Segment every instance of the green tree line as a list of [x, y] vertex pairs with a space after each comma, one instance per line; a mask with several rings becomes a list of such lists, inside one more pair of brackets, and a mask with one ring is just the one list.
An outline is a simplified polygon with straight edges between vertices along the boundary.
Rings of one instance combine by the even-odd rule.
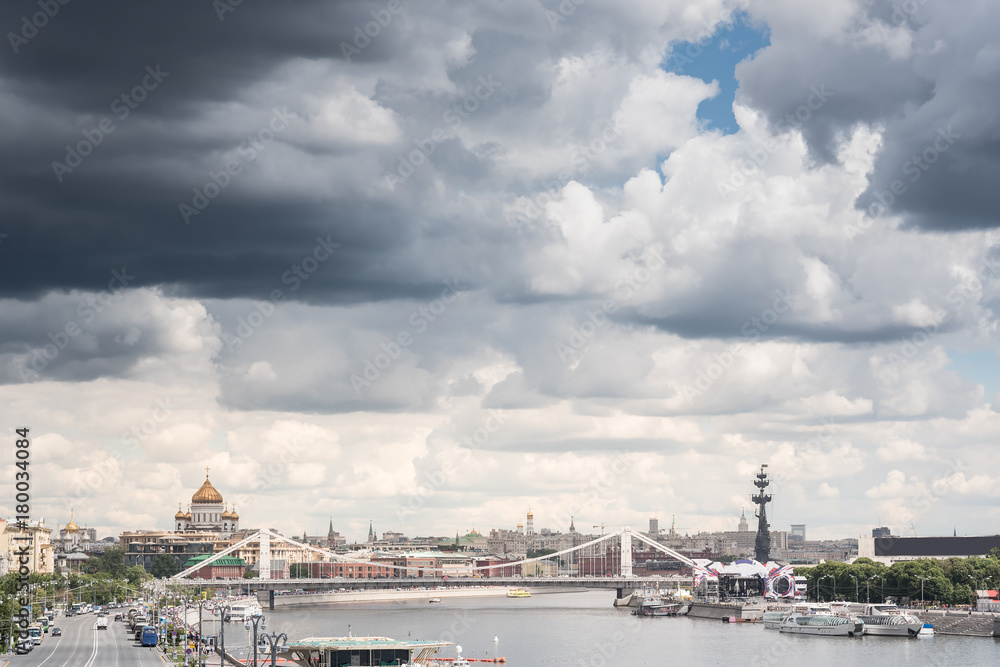
[[925, 601], [951, 605], [972, 604], [975, 600], [975, 590], [1000, 587], [1000, 549], [994, 549], [988, 557], [951, 558], [943, 560], [927, 559], [897, 562], [887, 566], [867, 558], [860, 558], [849, 564], [841, 562], [827, 562], [816, 566], [795, 568], [795, 574], [807, 577], [809, 599], [825, 601], [838, 600], [866, 602], [882, 602], [889, 598], [897, 601], [904, 597], [917, 601], [921, 600], [921, 592]]

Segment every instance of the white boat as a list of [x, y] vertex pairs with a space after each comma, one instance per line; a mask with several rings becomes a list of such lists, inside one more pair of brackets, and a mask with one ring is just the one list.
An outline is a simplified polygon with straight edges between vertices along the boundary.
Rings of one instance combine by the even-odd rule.
[[761, 618], [766, 629], [779, 629], [784, 617], [791, 613], [810, 614], [831, 614], [832, 612], [828, 604], [820, 603], [800, 603], [779, 609], [773, 609], [765, 611]]
[[262, 608], [257, 604], [252, 603], [248, 604], [237, 604], [231, 605], [229, 609], [226, 613], [226, 620], [234, 622], [244, 622], [246, 619], [262, 615]]
[[781, 624], [785, 617], [789, 612], [786, 610], [773, 610], [771, 611], [767, 611], [762, 615], [762, 619], [765, 629], [779, 629]]
[[935, 632], [932, 623], [924, 623], [919, 635], [917, 636], [920, 638], [930, 638], [934, 636]]
[[859, 619], [865, 623], [865, 634], [880, 636], [917, 637], [923, 632], [924, 622], [916, 616], [906, 613], [893, 604], [864, 604], [859, 610], [856, 605], [852, 605], [852, 610], [857, 611]]
[[856, 621], [846, 617], [829, 614], [810, 614], [791, 612], [784, 618], [779, 628], [779, 632], [787, 633], [829, 636], [838, 636], [859, 637], [863, 635], [865, 627], [864, 623]]

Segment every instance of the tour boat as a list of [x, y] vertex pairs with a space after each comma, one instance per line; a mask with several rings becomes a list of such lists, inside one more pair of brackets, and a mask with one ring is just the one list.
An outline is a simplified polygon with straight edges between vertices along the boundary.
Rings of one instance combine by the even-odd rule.
[[507, 591], [507, 597], [512, 598], [523, 598], [532, 597], [529, 591], [522, 588], [514, 588]]
[[[287, 650], [283, 656], [289, 663], [303, 667], [313, 667], [317, 665], [387, 665], [391, 664], [416, 666], [430, 664], [440, 649], [451, 645], [451, 642], [441, 641], [409, 640], [398, 640], [380, 636], [362, 637], [347, 636], [349, 637], [313, 637], [287, 643]], [[460, 664], [453, 661], [449, 664]]]
[[923, 621], [917, 617], [907, 613], [892, 604], [865, 604], [862, 609], [858, 610], [858, 618], [865, 623], [865, 633], [869, 635], [909, 637], [916, 637], [922, 632], [924, 625]]
[[226, 612], [226, 620], [234, 622], [243, 622], [247, 619], [262, 615], [262, 609], [259, 605], [251, 603], [252, 604], [241, 604], [231, 605]]
[[827, 636], [838, 636], [859, 637], [863, 635], [865, 627], [863, 622], [853, 620], [847, 617], [828, 614], [814, 614], [791, 612], [783, 619], [778, 632]]
[[632, 615], [645, 616], [677, 616], [681, 607], [681, 603], [670, 603], [660, 600], [643, 600], [640, 604], [640, 606], [632, 611]]
[[436, 603], [440, 603], [443, 601], [439, 598], [431, 598], [428, 602], [432, 604]]

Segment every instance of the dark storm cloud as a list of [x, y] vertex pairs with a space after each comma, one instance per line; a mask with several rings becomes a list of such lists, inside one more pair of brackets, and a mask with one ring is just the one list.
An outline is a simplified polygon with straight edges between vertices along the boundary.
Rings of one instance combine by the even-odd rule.
[[940, 3], [912, 0], [905, 2], [872, 2], [838, 36], [819, 38], [809, 32], [777, 35], [769, 47], [736, 68], [743, 96], [775, 125], [801, 108], [811, 87], [824, 84], [832, 92], [831, 98], [799, 126], [814, 155], [824, 162], [835, 161], [835, 144], [861, 123], [884, 128], [883, 143], [867, 188], [856, 204], [874, 217], [887, 213], [902, 214], [909, 224], [930, 229], [951, 230], [1000, 226], [1000, 193], [994, 185], [1000, 177], [1000, 146], [995, 139], [1000, 128], [1000, 55], [995, 44], [995, 27], [1000, 19], [1000, 6], [973, 1]]
[[[93, 289], [93, 280], [123, 263], [138, 275], [135, 286], [166, 285], [179, 295], [262, 298], [282, 282], [282, 276], [307, 254], [320, 236], [342, 245], [338, 257], [311, 277], [310, 287], [288, 297], [345, 302], [398, 296], [419, 297], [432, 293], [440, 276], [415, 258], [402, 256], [424, 226], [405, 202], [387, 203], [351, 192], [350, 176], [359, 162], [372, 171], [371, 159], [344, 145], [328, 147], [293, 134], [302, 128], [273, 132], [275, 113], [286, 126], [308, 118], [296, 105], [307, 91], [291, 90], [260, 98], [252, 87], [272, 84], [277, 71], [289, 63], [313, 60], [344, 64], [344, 44], [365, 44], [350, 60], [356, 72], [409, 51], [421, 36], [413, 34], [413, 4], [407, 0], [385, 21], [386, 2], [245, 2], [219, 16], [212, 2], [158, 4], [54, 2], [54, 16], [33, 18], [41, 10], [36, 2], [6, 3], [0, 10], [0, 25], [13, 34], [0, 61], [0, 104], [7, 131], [0, 135], [0, 149], [8, 159], [0, 165], [0, 202], [4, 210], [0, 294], [31, 299], [51, 289]], [[286, 173], [300, 164], [293, 150], [312, 143], [314, 153], [333, 156], [326, 179], [335, 191], [306, 187], [260, 188], [266, 163]], [[476, 173], [462, 153], [445, 146], [439, 155], [446, 167]], [[385, 34], [361, 42], [355, 32], [381, 17]], [[222, 192], [187, 217], [182, 206], [206, 202], [204, 191], [221, 183]], [[226, 176], [226, 154], [250, 155], [254, 154]]]

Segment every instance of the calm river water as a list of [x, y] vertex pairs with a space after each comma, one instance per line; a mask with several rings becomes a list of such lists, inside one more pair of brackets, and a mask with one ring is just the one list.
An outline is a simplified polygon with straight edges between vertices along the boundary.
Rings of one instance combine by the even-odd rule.
[[[927, 639], [904, 639], [877, 637], [847, 638], [792, 636], [754, 624], [731, 625], [716, 621], [678, 617], [640, 618], [631, 615], [631, 609], [613, 609], [613, 592], [536, 593], [530, 598], [445, 599], [440, 605], [424, 602], [323, 605], [266, 611], [267, 631], [286, 632], [291, 640], [312, 636], [344, 636], [350, 628], [354, 635], [379, 635], [402, 639], [449, 639], [463, 646], [465, 657], [494, 657], [494, 636], [498, 637], [498, 654], [506, 657], [508, 667], [636, 665], [802, 665], [806, 667], [872, 665], [891, 667], [897, 665], [945, 666], [1000, 665], [1000, 639], [939, 636]], [[444, 650], [440, 656], [454, 657], [454, 648]]]

